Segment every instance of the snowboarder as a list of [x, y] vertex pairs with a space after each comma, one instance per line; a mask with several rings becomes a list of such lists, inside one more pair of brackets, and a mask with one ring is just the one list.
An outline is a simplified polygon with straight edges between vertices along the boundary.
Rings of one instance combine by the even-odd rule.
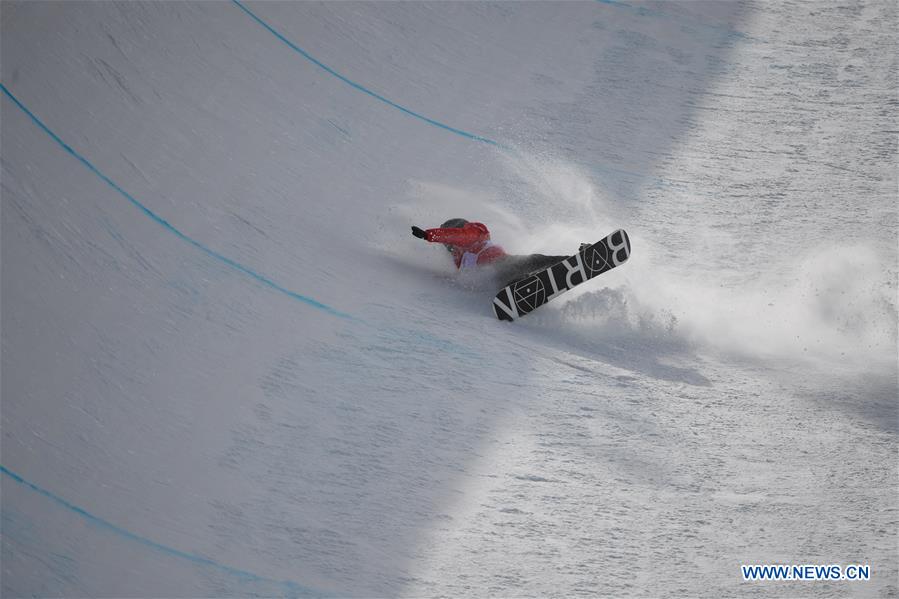
[[483, 223], [471, 222], [461, 218], [454, 218], [446, 221], [440, 227], [425, 230], [415, 226], [411, 227], [413, 236], [434, 243], [442, 243], [452, 255], [456, 267], [461, 270], [479, 266], [489, 265], [495, 269], [498, 280], [504, 285], [564, 260], [568, 256], [550, 256], [541, 254], [521, 255], [508, 255], [502, 247], [491, 242], [489, 230]]

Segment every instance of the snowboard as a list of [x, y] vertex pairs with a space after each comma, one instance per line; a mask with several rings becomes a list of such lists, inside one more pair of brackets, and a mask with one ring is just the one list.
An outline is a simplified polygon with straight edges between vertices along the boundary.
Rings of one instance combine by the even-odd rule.
[[541, 271], [537, 271], [509, 284], [497, 293], [493, 301], [494, 311], [498, 319], [512, 321], [531, 312], [546, 303], [578, 285], [624, 263], [629, 257], [631, 249], [629, 238], [624, 230], [619, 229], [598, 242], [584, 248], [576, 254], [561, 261]]

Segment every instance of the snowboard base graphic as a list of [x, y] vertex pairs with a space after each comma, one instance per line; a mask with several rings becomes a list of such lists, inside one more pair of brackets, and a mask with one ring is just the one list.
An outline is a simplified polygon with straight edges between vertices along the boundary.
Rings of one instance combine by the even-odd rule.
[[600, 241], [585, 248], [576, 254], [541, 271], [536, 272], [509, 284], [497, 293], [493, 301], [494, 312], [500, 320], [512, 321], [529, 313], [568, 290], [625, 262], [629, 257], [631, 249], [629, 238], [624, 230], [619, 229]]

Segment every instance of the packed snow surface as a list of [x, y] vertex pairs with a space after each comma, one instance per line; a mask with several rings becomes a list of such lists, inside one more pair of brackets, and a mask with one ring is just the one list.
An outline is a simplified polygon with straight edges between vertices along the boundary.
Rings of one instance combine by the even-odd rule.
[[[558, 3], [2, 2], [2, 592], [4, 596], [529, 596], [882, 596], [899, 594], [897, 426], [897, 8], [896, 2], [635, 3], [610, 1]], [[508, 252], [565, 254], [625, 227], [634, 245], [630, 261], [512, 325], [494, 319], [491, 280], [456, 273], [444, 249], [413, 238], [409, 226], [432, 227], [453, 216], [484, 222]], [[868, 582], [743, 582], [740, 564], [870, 564]]]

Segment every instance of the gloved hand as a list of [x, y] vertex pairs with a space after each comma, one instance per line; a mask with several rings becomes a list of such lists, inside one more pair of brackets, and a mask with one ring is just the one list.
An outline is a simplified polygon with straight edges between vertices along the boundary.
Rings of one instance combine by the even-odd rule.
[[411, 226], [413, 236], [414, 236], [421, 239], [427, 239], [427, 236], [426, 231], [416, 226]]

